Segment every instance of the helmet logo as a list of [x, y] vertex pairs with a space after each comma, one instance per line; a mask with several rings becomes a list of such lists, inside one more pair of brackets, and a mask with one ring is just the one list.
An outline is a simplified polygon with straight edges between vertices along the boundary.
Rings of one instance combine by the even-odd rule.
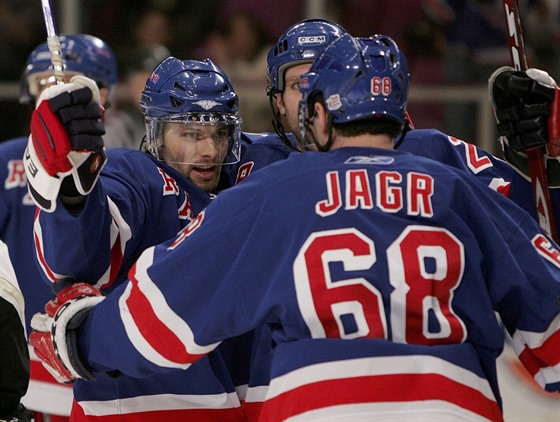
[[297, 42], [299, 45], [312, 44], [323, 44], [327, 42], [327, 37], [324, 35], [318, 35], [314, 36], [304, 36], [298, 37]]
[[196, 102], [193, 102], [193, 104], [198, 105], [202, 108], [206, 110], [209, 110], [215, 107], [216, 106], [220, 105], [220, 103], [212, 100], [200, 100]]
[[158, 82], [160, 78], [158, 74], [154, 72], [153, 71], [149, 78], [153, 83], [157, 83]]
[[339, 94], [333, 94], [326, 99], [326, 104], [328, 109], [331, 110], [338, 110], [342, 105], [341, 101], [340, 96]]

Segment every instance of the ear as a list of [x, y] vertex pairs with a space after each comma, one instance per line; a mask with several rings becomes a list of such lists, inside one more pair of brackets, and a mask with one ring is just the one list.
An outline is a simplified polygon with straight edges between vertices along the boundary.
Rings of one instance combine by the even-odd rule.
[[328, 137], [328, 115], [324, 105], [317, 101], [314, 103], [313, 110], [313, 114], [314, 124], [316, 128], [317, 132], [321, 136]]
[[286, 116], [286, 109], [284, 105], [283, 98], [283, 94], [280, 92], [279, 91], [276, 95], [276, 103], [278, 110], [282, 116]]

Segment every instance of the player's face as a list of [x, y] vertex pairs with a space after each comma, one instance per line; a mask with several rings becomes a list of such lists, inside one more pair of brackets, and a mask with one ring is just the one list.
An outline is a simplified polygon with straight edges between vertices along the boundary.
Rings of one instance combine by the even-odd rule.
[[174, 168], [187, 177], [200, 188], [208, 192], [212, 191], [217, 187], [221, 171], [221, 166], [227, 154], [231, 129], [228, 125], [205, 125], [197, 123], [169, 123], [164, 123], [163, 136], [164, 147], [162, 151], [162, 159]]
[[294, 66], [287, 69], [284, 75], [285, 79], [284, 90], [281, 95], [277, 95], [277, 105], [281, 114], [284, 115], [287, 121], [289, 129], [292, 133], [298, 133], [298, 109], [299, 103], [302, 97], [299, 87], [300, 76], [304, 73], [308, 72], [311, 67], [311, 62]]

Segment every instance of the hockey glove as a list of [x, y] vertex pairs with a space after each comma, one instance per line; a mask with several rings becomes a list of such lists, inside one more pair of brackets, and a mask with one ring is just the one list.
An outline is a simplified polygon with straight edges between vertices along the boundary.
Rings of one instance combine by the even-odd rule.
[[[93, 80], [80, 75], [72, 78], [70, 83], [51, 86], [41, 93], [31, 120], [31, 134], [24, 158], [25, 167], [30, 193], [38, 206], [46, 211], [52, 212], [56, 207], [56, 199], [59, 193], [66, 196], [87, 195], [93, 188], [106, 161], [102, 135], [105, 133], [102, 121], [102, 110], [99, 104], [99, 89]], [[68, 180], [63, 180], [68, 176]]]
[[60, 383], [69, 383], [78, 378], [89, 380], [95, 379], [94, 375], [80, 359], [76, 339], [76, 331], [91, 309], [105, 299], [96, 287], [85, 283], [77, 283], [71, 285], [58, 293], [55, 299], [49, 301], [45, 307], [46, 314], [35, 313], [31, 321], [32, 332], [29, 337], [29, 341], [38, 357], [42, 360], [43, 365]]
[[[525, 72], [517, 71], [510, 67], [502, 67], [494, 72], [489, 80], [489, 94], [496, 120], [501, 143], [505, 159], [522, 173], [527, 178], [531, 178], [527, 159], [526, 150], [537, 147], [547, 146], [549, 137], [548, 128], [548, 123], [551, 112], [551, 106], [557, 94], [558, 88], [556, 83], [546, 72], [536, 69], [529, 69]], [[547, 177], [550, 187], [560, 187], [560, 163], [547, 155]]]

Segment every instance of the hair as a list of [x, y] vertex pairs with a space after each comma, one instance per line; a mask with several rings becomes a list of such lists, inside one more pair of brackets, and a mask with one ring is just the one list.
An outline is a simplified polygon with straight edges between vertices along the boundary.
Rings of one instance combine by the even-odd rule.
[[402, 125], [394, 119], [383, 116], [373, 116], [362, 119], [343, 123], [333, 124], [333, 126], [341, 136], [349, 137], [353, 137], [366, 134], [371, 135], [386, 134], [393, 138], [397, 137], [402, 131]]
[[[342, 123], [332, 123], [333, 128], [342, 136], [349, 137], [353, 137], [363, 135], [375, 135], [386, 134], [393, 138], [397, 137], [403, 130], [401, 123], [392, 118], [381, 115], [372, 115], [358, 120], [354, 120]], [[321, 103], [324, 108], [327, 109], [322, 93], [319, 91], [315, 91], [308, 96], [308, 113], [312, 114], [313, 110], [313, 105], [317, 102]]]

